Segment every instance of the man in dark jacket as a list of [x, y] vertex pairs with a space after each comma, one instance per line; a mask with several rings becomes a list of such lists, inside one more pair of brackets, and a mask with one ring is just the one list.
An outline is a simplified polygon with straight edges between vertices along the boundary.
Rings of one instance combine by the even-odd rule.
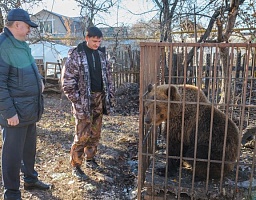
[[30, 49], [25, 40], [30, 31], [31, 26], [36, 29], [37, 25], [31, 21], [27, 12], [21, 9], [12, 9], [7, 16], [6, 26], [3, 32], [0, 36], [0, 124], [2, 128], [3, 145], [2, 148], [2, 175], [4, 190], [4, 200], [15, 200], [21, 199], [21, 193], [19, 189], [20, 185], [20, 169], [24, 174], [24, 190], [35, 189], [48, 189], [51, 187], [38, 180], [38, 175], [34, 168], [36, 151], [36, 122], [39, 121], [43, 112], [43, 100], [42, 95], [44, 84], [43, 86], [42, 77], [39, 73]]

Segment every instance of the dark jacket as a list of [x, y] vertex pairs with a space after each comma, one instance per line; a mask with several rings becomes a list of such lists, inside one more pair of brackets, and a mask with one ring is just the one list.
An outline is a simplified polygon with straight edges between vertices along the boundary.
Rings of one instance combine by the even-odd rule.
[[7, 119], [12, 117], [18, 113], [19, 121], [18, 127], [34, 123], [40, 120], [43, 111], [42, 81], [41, 81], [43, 77], [40, 75], [34, 59], [31, 54], [31, 50], [25, 41], [20, 41], [14, 38], [14, 37], [8, 28], [4, 28], [4, 32], [0, 36], [0, 125], [4, 126], [8, 126]]
[[[81, 47], [82, 43], [77, 47], [70, 50], [64, 67], [62, 71], [62, 82], [63, 92], [72, 103], [73, 107], [73, 112], [74, 116], [78, 119], [84, 119], [90, 116], [90, 108], [91, 86], [91, 80], [89, 71], [89, 67], [85, 51]], [[99, 55], [101, 63], [102, 72], [102, 80], [103, 87], [104, 99], [103, 114], [109, 114], [113, 112], [112, 110], [115, 103], [114, 94], [114, 89], [112, 81], [111, 72], [111, 63], [108, 62], [104, 53], [98, 50]]]

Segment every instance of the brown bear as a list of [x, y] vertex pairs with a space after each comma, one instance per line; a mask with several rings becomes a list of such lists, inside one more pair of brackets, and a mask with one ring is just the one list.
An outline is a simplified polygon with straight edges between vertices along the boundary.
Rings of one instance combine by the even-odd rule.
[[[204, 94], [203, 91], [192, 85], [175, 85], [163, 84], [165, 85], [156, 86], [148, 85], [148, 91], [147, 98], [144, 105], [145, 111], [145, 124], [152, 124], [159, 125], [164, 122], [170, 126], [164, 129], [169, 131], [168, 155], [180, 157], [181, 145], [182, 139], [183, 141], [183, 149], [182, 149], [184, 160], [193, 167], [193, 161], [195, 149], [197, 149], [196, 154], [196, 158], [201, 160], [196, 162], [195, 171], [195, 176], [196, 180], [206, 179], [207, 175], [207, 160], [210, 154], [209, 178], [214, 179], [220, 178], [222, 166], [221, 161], [225, 155], [225, 162], [224, 167], [224, 175], [233, 170], [235, 162], [237, 158], [239, 145], [239, 132], [237, 127], [231, 119], [227, 118], [225, 114], [210, 103]], [[168, 176], [174, 175], [179, 165], [180, 159], [170, 158], [168, 160]], [[158, 173], [164, 174], [165, 168], [158, 169]], [[226, 142], [225, 153], [223, 151], [224, 142]], [[182, 126], [184, 126], [183, 132], [183, 140], [182, 138]], [[184, 124], [183, 121], [183, 111], [184, 113]], [[199, 102], [199, 106], [197, 106], [197, 102]], [[198, 123], [196, 120], [198, 115]], [[168, 119], [170, 123], [166, 123]], [[212, 138], [210, 144], [210, 137]]]

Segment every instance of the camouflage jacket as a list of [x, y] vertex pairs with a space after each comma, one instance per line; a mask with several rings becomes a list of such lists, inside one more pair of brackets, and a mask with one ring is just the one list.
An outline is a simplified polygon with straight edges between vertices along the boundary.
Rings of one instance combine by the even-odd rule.
[[[73, 111], [74, 116], [78, 119], [83, 119], [89, 117], [91, 113], [90, 107], [91, 87], [89, 68], [86, 55], [84, 50], [78, 47], [69, 50], [68, 57], [62, 70], [62, 88], [64, 93], [67, 97], [72, 103]], [[104, 109], [104, 114], [110, 114], [114, 105], [114, 90], [111, 75], [111, 64], [107, 61], [104, 53], [98, 50], [101, 62], [103, 84], [104, 102], [103, 101]]]

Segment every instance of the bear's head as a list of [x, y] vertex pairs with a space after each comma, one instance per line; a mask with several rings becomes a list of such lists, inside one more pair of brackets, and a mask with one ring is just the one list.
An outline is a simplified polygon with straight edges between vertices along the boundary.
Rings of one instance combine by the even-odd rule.
[[148, 124], [152, 124], [155, 120], [155, 125], [159, 125], [160, 124], [168, 119], [168, 111], [170, 117], [177, 115], [180, 111], [180, 104], [181, 96], [179, 93], [178, 88], [173, 85], [166, 84], [157, 86], [154, 86], [150, 84], [148, 86], [148, 91], [147, 98], [144, 105], [145, 111], [145, 123]]

